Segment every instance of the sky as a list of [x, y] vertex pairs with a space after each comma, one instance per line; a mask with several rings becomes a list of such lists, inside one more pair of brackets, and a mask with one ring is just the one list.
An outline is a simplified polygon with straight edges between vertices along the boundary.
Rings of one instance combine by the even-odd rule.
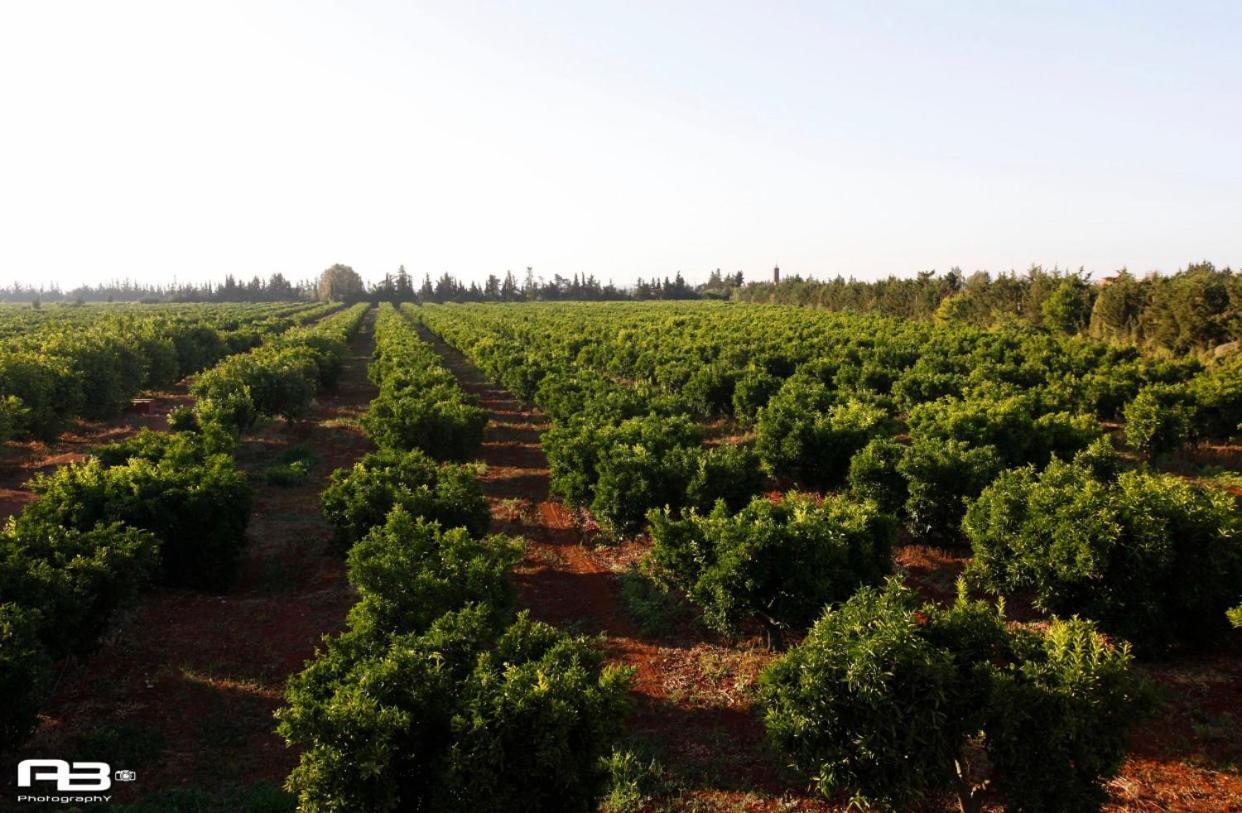
[[477, 280], [530, 266], [543, 278], [585, 272], [620, 285], [680, 271], [693, 283], [715, 268], [763, 279], [778, 262], [784, 274], [874, 278], [929, 269], [1022, 270], [1035, 263], [1107, 274], [1118, 268], [1173, 271], [1195, 260], [1242, 265], [1242, 2], [638, 2], [329, 2], [5, 1], [0, 2], [0, 283], [71, 286], [128, 278], [144, 283], [192, 282], [277, 273], [303, 280], [340, 261], [372, 280], [398, 269]]

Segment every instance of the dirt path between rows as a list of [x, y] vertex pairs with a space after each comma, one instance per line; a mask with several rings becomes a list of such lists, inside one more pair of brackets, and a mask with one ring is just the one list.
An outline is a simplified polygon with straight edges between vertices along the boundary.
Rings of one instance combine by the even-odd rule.
[[[334, 468], [350, 465], [373, 447], [357, 422], [376, 393], [365, 372], [373, 346], [373, 313], [352, 341], [341, 380], [334, 391], [320, 396], [310, 417], [292, 426], [272, 420], [244, 438], [236, 457], [255, 487], [256, 501], [239, 578], [233, 588], [220, 597], [187, 591], [154, 590], [110, 631], [97, 652], [82, 661], [64, 665], [38, 732], [21, 750], [22, 755], [108, 761], [114, 769], [136, 770], [139, 780], [112, 787], [118, 801], [141, 799], [159, 810], [244, 811], [283, 782], [297, 758], [274, 733], [273, 711], [280, 705], [286, 679], [311, 657], [323, 634], [338, 631], [355, 599], [346, 581], [344, 562], [325, 553], [330, 528], [319, 511], [319, 496]], [[262, 476], [282, 451], [300, 444], [318, 459], [305, 480], [293, 486], [268, 485]]]
[[695, 810], [823, 810], [828, 808], [780, 780], [778, 767], [764, 744], [762, 726], [751, 711], [749, 688], [768, 655], [756, 640], [730, 646], [714, 639], [690, 621], [665, 636], [642, 636], [626, 613], [620, 595], [619, 573], [645, 549], [645, 543], [633, 542], [609, 550], [588, 546], [572, 510], [549, 495], [549, 469], [539, 438], [548, 425], [546, 417], [491, 381], [459, 352], [423, 328], [422, 337], [434, 346], [466, 391], [477, 395], [490, 417], [479, 459], [487, 466], [481, 480], [493, 510], [493, 530], [525, 537], [526, 554], [516, 573], [522, 606], [538, 619], [581, 634], [605, 634], [609, 659], [634, 667], [634, 711], [626, 727], [633, 740], [650, 748], [675, 774], [675, 805], [693, 805]]

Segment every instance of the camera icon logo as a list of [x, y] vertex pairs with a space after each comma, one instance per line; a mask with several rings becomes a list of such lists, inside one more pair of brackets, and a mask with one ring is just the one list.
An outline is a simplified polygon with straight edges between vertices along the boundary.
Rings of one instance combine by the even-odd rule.
[[117, 770], [114, 774], [114, 779], [119, 782], [132, 782], [136, 780], [136, 772], [132, 770]]

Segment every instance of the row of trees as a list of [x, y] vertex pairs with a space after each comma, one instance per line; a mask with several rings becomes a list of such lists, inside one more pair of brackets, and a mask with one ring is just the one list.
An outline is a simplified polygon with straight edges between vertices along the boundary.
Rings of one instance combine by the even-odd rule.
[[[528, 266], [520, 282], [511, 270], [502, 277], [490, 273], [482, 284], [472, 281], [468, 285], [446, 272], [433, 281], [430, 274], [425, 274], [418, 286], [402, 265], [395, 274], [388, 274], [376, 284], [368, 286], [351, 267], [338, 264], [328, 268], [321, 276], [317, 292], [321, 299], [369, 299], [373, 301], [408, 302], [512, 302], [535, 301], [610, 301], [664, 299], [691, 299], [714, 295], [723, 298], [727, 290], [718, 270], [714, 272], [708, 286], [691, 286], [679, 272], [672, 278], [646, 280], [640, 277], [632, 289], [620, 289], [612, 283], [602, 283], [593, 275], [579, 273], [567, 278], [556, 273], [550, 281], [536, 276], [533, 268]], [[729, 280], [741, 284], [741, 271]]]
[[314, 300], [317, 286], [313, 280], [291, 281], [282, 274], [273, 272], [266, 280], [256, 275], [247, 281], [228, 273], [222, 282], [197, 284], [175, 282], [169, 285], [150, 285], [127, 280], [116, 280], [92, 286], [79, 286], [66, 291], [54, 282], [49, 287], [24, 285], [18, 281], [8, 286], [0, 286], [0, 301], [34, 303], [55, 302], [266, 302]]
[[302, 752], [286, 786], [297, 793], [300, 811], [479, 810], [594, 810], [605, 777], [602, 760], [617, 734], [626, 705], [629, 671], [603, 665], [603, 654], [585, 638], [572, 637], [515, 611], [516, 587], [509, 571], [521, 558], [521, 541], [487, 532], [491, 516], [473, 465], [448, 462], [475, 454], [481, 442], [482, 414], [418, 336], [413, 325], [392, 306], [383, 304], [377, 324], [377, 351], [369, 373], [381, 388], [363, 422], [381, 450], [334, 474], [322, 498], [323, 512], [335, 529], [333, 549], [346, 555], [349, 581], [359, 595], [344, 632], [327, 639], [315, 659], [289, 681], [278, 731]]
[[68, 317], [39, 324], [19, 324], [19, 332], [0, 349], [0, 440], [35, 438], [47, 441], [57, 436], [74, 418], [102, 419], [115, 416], [138, 392], [165, 387], [226, 357], [253, 348], [272, 336], [320, 317], [338, 305], [300, 305], [291, 314], [272, 314], [270, 306], [226, 305], [223, 310], [186, 317], [169, 314], [134, 315], [133, 310], [69, 311]]
[[1085, 335], [1182, 353], [1242, 339], [1242, 274], [1201, 261], [1171, 275], [1135, 276], [1124, 270], [1094, 282], [1086, 272], [1047, 271], [1037, 266], [1023, 274], [978, 272], [967, 276], [956, 268], [944, 275], [925, 271], [912, 278], [892, 278], [871, 282], [839, 277], [824, 282], [794, 276], [779, 283], [753, 283], [735, 290], [735, 300], [811, 306], [840, 311], [871, 312], [911, 319], [931, 319], [982, 326], [1018, 319], [1060, 333]]
[[[285, 389], [282, 373], [288, 368], [303, 379], [294, 389], [313, 392], [344, 354], [346, 338], [359, 326], [365, 306], [338, 314], [313, 327], [280, 334], [245, 356], [269, 362], [280, 355], [306, 363], [266, 365], [280, 369], [243, 378], [230, 358], [199, 379], [215, 379], [194, 412], [183, 408], [171, 422], [174, 432], [145, 431], [128, 440], [98, 448], [90, 458], [35, 477], [30, 486], [38, 497], [0, 531], [0, 723], [0, 750], [21, 742], [36, 724], [39, 705], [52, 680], [55, 661], [91, 650], [114, 612], [151, 581], [173, 587], [215, 591], [226, 587], [236, 575], [253, 501], [252, 490], [233, 453], [242, 423], [228, 418], [243, 401], [249, 410], [273, 414], [278, 407], [263, 394]], [[219, 387], [226, 375], [236, 381], [233, 387]]]

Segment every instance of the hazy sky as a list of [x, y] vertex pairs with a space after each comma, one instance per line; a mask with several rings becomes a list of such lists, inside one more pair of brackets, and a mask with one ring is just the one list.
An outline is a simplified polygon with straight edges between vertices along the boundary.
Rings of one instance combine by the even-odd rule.
[[225, 273], [306, 277], [339, 260], [372, 279], [403, 264], [414, 273], [450, 271], [469, 280], [531, 265], [543, 276], [587, 271], [621, 284], [681, 270], [694, 282], [716, 267], [763, 277], [777, 261], [786, 274], [878, 276], [928, 269], [1022, 269], [1033, 263], [1093, 269], [1172, 270], [1196, 258], [1242, 266], [1242, 3], [816, 2], [313, 2], [178, 2], [0, 0], [0, 281], [93, 283], [124, 276], [144, 281], [217, 279]]

